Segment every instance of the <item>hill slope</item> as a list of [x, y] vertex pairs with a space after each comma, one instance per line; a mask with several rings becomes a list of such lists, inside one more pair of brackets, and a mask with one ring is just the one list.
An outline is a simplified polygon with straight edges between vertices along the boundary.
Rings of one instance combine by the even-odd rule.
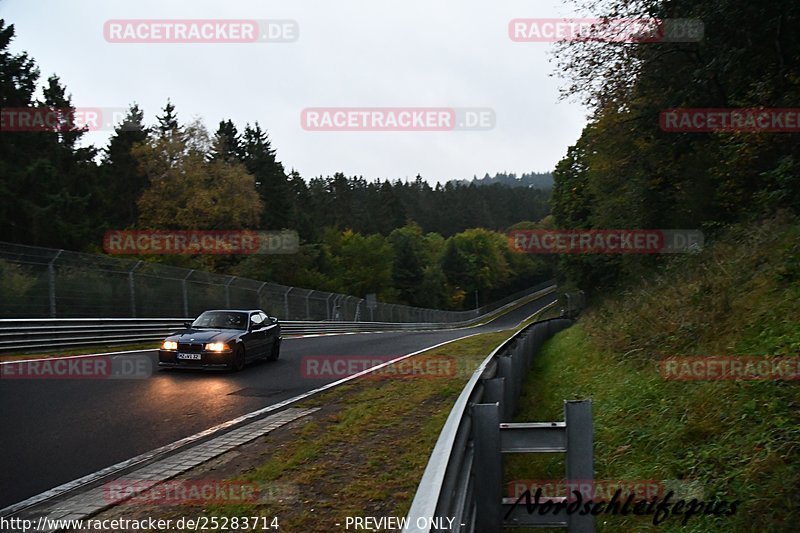
[[[741, 502], [733, 517], [693, 517], [683, 529], [677, 516], [659, 526], [665, 531], [794, 531], [800, 519], [800, 381], [667, 381], [659, 374], [658, 361], [665, 356], [760, 355], [797, 356], [800, 349], [800, 226], [795, 219], [774, 219], [749, 228], [735, 227], [704, 253], [676, 259], [654, 279], [596, 305], [575, 326], [552, 339], [536, 363], [526, 387], [518, 420], [562, 420], [564, 399], [592, 398], [594, 402], [596, 480], [687, 480], [702, 493], [703, 498]], [[507, 479], [549, 479], [564, 471], [559, 457], [532, 459], [517, 456], [507, 463]], [[602, 515], [597, 520], [599, 531], [618, 531], [652, 527], [652, 517]]]

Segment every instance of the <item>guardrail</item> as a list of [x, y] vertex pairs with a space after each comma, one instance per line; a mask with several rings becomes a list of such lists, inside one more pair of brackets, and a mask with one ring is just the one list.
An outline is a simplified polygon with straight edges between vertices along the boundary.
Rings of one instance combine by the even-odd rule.
[[[570, 318], [557, 318], [534, 323], [521, 330], [496, 348], [479, 366], [459, 396], [440, 434], [419, 485], [407, 517], [406, 532], [425, 533], [440, 531], [491, 533], [498, 532], [505, 526], [530, 525], [537, 516], [527, 520], [518, 512], [504, 522], [503, 515], [514, 503], [502, 500], [502, 470], [501, 453], [513, 447], [508, 439], [507, 432], [533, 426], [509, 424], [516, 407], [524, 378], [530, 370], [534, 356], [546, 340], [573, 323]], [[544, 439], [564, 439], [561, 446], [546, 451], [567, 451], [567, 479], [592, 479], [591, 458], [591, 440], [587, 451], [586, 440], [569, 443], [566, 434], [587, 434], [585, 405], [574, 412], [572, 431], [568, 431], [570, 419], [565, 423], [546, 423], [553, 428]], [[544, 451], [548, 441], [541, 441], [540, 429], [531, 429], [526, 437], [529, 445], [524, 451]], [[569, 523], [577, 531], [593, 531], [594, 520], [591, 516], [591, 523]], [[554, 518], [547, 523], [552, 526], [564, 526], [568, 523]], [[448, 529], [440, 529], [435, 524], [448, 524], [450, 519], [454, 519]], [[588, 431], [591, 436], [591, 413], [589, 405]], [[567, 404], [568, 418], [573, 408]], [[520, 452], [524, 449], [516, 446], [513, 451]]]
[[[184, 323], [192, 318], [152, 318], [148, 319], [120, 318], [76, 319], [0, 319], [0, 352], [18, 351], [98, 345], [117, 345], [157, 341], [182, 328]], [[540, 298], [555, 291], [555, 285], [551, 285], [476, 318], [456, 323], [423, 323], [361, 322], [327, 321], [281, 321], [282, 335], [388, 331], [448, 329], [469, 326], [478, 323], [517, 305]]]

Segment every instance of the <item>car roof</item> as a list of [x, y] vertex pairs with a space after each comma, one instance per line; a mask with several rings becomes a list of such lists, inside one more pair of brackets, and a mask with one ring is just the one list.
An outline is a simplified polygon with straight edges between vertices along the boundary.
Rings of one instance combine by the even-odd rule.
[[247, 309], [210, 309], [203, 312], [234, 312], [247, 313], [260, 312], [266, 314], [268, 314], [262, 310], [258, 309], [245, 310]]

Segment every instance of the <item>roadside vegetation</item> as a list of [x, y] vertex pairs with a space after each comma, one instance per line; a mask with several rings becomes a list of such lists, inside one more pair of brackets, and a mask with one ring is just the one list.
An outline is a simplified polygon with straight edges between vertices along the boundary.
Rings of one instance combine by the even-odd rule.
[[[694, 517], [682, 528], [680, 518], [671, 518], [658, 527], [664, 531], [796, 531], [800, 516], [800, 381], [664, 381], [656, 363], [665, 356], [740, 355], [797, 356], [800, 345], [800, 223], [790, 218], [776, 218], [756, 226], [731, 228], [714, 246], [699, 255], [676, 258], [651, 278], [596, 303], [575, 326], [552, 339], [536, 361], [523, 392], [518, 421], [563, 420], [563, 400], [592, 398], [595, 430], [595, 478], [601, 480], [653, 480], [670, 483], [680, 480], [707, 499], [740, 500], [736, 515], [718, 518]], [[506, 480], [563, 479], [563, 457], [559, 456], [516, 456], [507, 461]], [[601, 515], [598, 520], [599, 531], [633, 531], [653, 528], [651, 517]]]
[[55, 354], [53, 350], [33, 350], [29, 352], [24, 352], [0, 354], [0, 362], [7, 361], [17, 361], [27, 359], [52, 358], [80, 355], [85, 355], [105, 353], [118, 353], [139, 350], [156, 350], [160, 347], [160, 342], [153, 342], [149, 343], [140, 343], [120, 345], [99, 345], [72, 348], [68, 349], [59, 349]]

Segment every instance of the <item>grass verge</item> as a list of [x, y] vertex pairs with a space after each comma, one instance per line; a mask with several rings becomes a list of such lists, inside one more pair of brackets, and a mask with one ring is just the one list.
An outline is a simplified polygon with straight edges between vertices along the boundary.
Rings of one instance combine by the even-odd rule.
[[[331, 531], [348, 516], [405, 516], [436, 440], [454, 402], [474, 370], [493, 348], [511, 334], [506, 331], [478, 335], [448, 344], [415, 357], [455, 357], [458, 369], [453, 376], [429, 378], [399, 379], [363, 378], [323, 393], [302, 403], [300, 407], [324, 407], [322, 414], [306, 424], [293, 442], [285, 443], [266, 461], [246, 473], [241, 479], [266, 485], [291, 483], [301, 496], [303, 503], [292, 502], [264, 505], [227, 506], [210, 509], [210, 514], [224, 516], [279, 515], [282, 529], [289, 531]], [[263, 445], [269, 446], [269, 435]]]
[[107, 345], [75, 348], [60, 350], [57, 354], [50, 352], [40, 352], [9, 354], [0, 354], [0, 362], [33, 359], [54, 358], [78, 355], [86, 355], [104, 353], [117, 353], [136, 350], [155, 350], [159, 348], [161, 342], [146, 343], [118, 345]]
[[[595, 434], [595, 479], [633, 482], [651, 480], [687, 489], [704, 500], [740, 501], [735, 515], [692, 517], [684, 527], [680, 516], [672, 517], [657, 527], [664, 531], [797, 531], [800, 515], [800, 381], [668, 381], [661, 378], [657, 363], [663, 356], [742, 355], [797, 355], [800, 339], [800, 226], [794, 221], [772, 220], [752, 228], [734, 228], [712, 248], [697, 256], [678, 259], [649, 282], [603, 302], [582, 318], [579, 324], [550, 340], [536, 361], [520, 402], [519, 422], [562, 420], [564, 399], [593, 399]], [[564, 465], [561, 455], [513, 456], [506, 461], [506, 481], [563, 479]], [[597, 521], [599, 531], [635, 531], [653, 529], [652, 515], [637, 517], [602, 514]]]

